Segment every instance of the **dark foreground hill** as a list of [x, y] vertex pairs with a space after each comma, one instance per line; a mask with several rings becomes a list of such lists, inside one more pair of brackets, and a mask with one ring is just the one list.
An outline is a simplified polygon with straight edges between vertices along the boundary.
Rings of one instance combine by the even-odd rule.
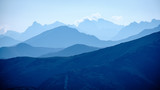
[[160, 88], [160, 54], [159, 56], [160, 50], [160, 32], [158, 32], [133, 41], [128, 42], [120, 44], [115, 46], [102, 49], [92, 52], [74, 56], [66, 58], [62, 57], [42, 58], [33, 58], [23, 57], [15, 58], [4, 60], [0, 60], [0, 76], [1, 88], [4, 89], [8, 88], [13, 89], [27, 89], [34, 90], [32, 89], [47, 90], [159, 90]]

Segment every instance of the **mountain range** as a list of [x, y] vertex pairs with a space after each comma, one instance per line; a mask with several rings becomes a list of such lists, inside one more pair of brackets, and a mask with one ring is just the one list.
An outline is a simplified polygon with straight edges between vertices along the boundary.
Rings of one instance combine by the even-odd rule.
[[[152, 29], [146, 29], [142, 30], [139, 34], [133, 35], [127, 38], [116, 41], [106, 41], [96, 40], [96, 39], [92, 41], [99, 41], [99, 45], [94, 45], [94, 43], [88, 45], [94, 46], [93, 45], [96, 47], [106, 47], [111, 46], [124, 42], [130, 41], [136, 39], [137, 39], [146, 35], [159, 31], [159, 27], [159, 26]], [[8, 46], [12, 46], [18, 44], [16, 43], [20, 43], [20, 41], [15, 40], [10, 37], [4, 35], [1, 35], [1, 43], [0, 47]], [[52, 37], [52, 35], [45, 37], [48, 38], [46, 37], [50, 38], [53, 38], [55, 36], [54, 34], [57, 34], [56, 35], [58, 37], [56, 38], [61, 38], [61, 33], [63, 33], [63, 29], [62, 32], [58, 32], [59, 33], [58, 35], [57, 32], [55, 32], [54, 33]], [[7, 34], [12, 36], [16, 35], [14, 36], [19, 36], [17, 35], [16, 34], [20, 34], [21, 33], [12, 32], [13, 31], [8, 31]], [[76, 44], [80, 44], [78, 43], [74, 43], [70, 45], [68, 45], [65, 47], [64, 46], [60, 48], [65, 48], [69, 46]], [[49, 43], [52, 41], [50, 40], [51, 41], [47, 41], [44, 43]], [[57, 40], [59, 39], [57, 39], [55, 43], [59, 42]], [[88, 37], [85, 37], [85, 39], [88, 39]], [[67, 39], [66, 37], [64, 40]], [[68, 35], [70, 33], [69, 31]], [[79, 34], [83, 34], [81, 33], [79, 33]], [[88, 34], [84, 35], [87, 36], [87, 35]], [[38, 40], [34, 41], [37, 42], [37, 41]], [[64, 41], [63, 45], [65, 43]], [[44, 45], [40, 46], [43, 47], [43, 46]], [[43, 31], [46, 32], [48, 31]], [[39, 34], [38, 36], [40, 37]], [[74, 34], [73, 37], [74, 39]], [[85, 44], [87, 43], [82, 43]], [[77, 33], [78, 35], [78, 31]], [[12, 33], [16, 33], [14, 34]], [[7, 39], [8, 37], [8, 41]], [[70, 42], [69, 40], [68, 42]], [[3, 39], [2, 37], [3, 36]], [[5, 37], [7, 38], [4, 38]], [[31, 44], [32, 46], [32, 43]]]
[[[22, 44], [20, 44], [16, 46], [12, 47], [11, 46], [9, 47], [0, 48], [0, 56], [1, 60], [3, 58], [11, 58], [19, 56], [20, 57], [24, 56], [37, 57], [46, 57], [63, 56], [63, 57], [76, 55], [83, 53], [90, 52], [96, 50], [97, 50], [100, 48], [88, 46], [80, 44], [73, 45], [63, 49], [53, 49], [49, 50], [49, 48], [43, 48], [43, 49], [39, 47], [37, 48], [38, 47], [33, 47], [30, 45], [28, 45], [24, 43]], [[122, 43], [129, 41], [131, 41], [153, 33], [158, 32], [160, 31], [160, 24], [159, 26], [152, 29], [148, 29], [144, 30], [141, 32], [139, 34], [128, 37], [128, 38], [117, 41], [106, 41], [106, 47], [112, 46]], [[23, 46], [24, 48], [21, 47]], [[4, 37], [6, 37], [5, 35]], [[3, 41], [2, 39], [1, 41]], [[3, 44], [5, 44], [4, 42]]]
[[[79, 24], [78, 26], [72, 25], [65, 25], [72, 28], [76, 28], [79, 32], [85, 33], [87, 34], [96, 36], [98, 39], [103, 40], [119, 40], [124, 39], [128, 37], [139, 33], [145, 29], [150, 29], [155, 27], [159, 25], [160, 24], [160, 20], [153, 19], [151, 22], [145, 22], [143, 21], [139, 23], [135, 22], [132, 23], [126, 26], [118, 25], [104, 19], [101, 18], [97, 20], [92, 20], [86, 19], [80, 23]], [[4, 35], [12, 38], [19, 41], [24, 41], [31, 38], [44, 32], [60, 26], [64, 26], [65, 24], [57, 21], [52, 24], [44, 25], [42, 25], [38, 23], [35, 20], [32, 25], [27, 28], [24, 32], [20, 33], [10, 30], [5, 33]]]
[[[63, 33], [64, 30], [58, 31], [60, 32], [56, 32], [52, 31], [56, 28], [53, 28], [51, 32], [53, 33], [49, 35], [49, 36], [44, 37], [49, 39], [54, 38], [56, 38], [52, 41], [53, 40], [45, 40], [43, 41], [45, 42], [41, 42], [44, 40], [42, 39], [42, 41], [40, 39], [34, 40], [32, 41], [33, 37], [26, 41], [30, 41], [34, 42], [32, 43], [27, 43], [34, 46], [34, 44], [32, 44], [38, 42], [38, 48], [40, 44], [40, 47], [49, 47], [46, 45], [42, 45], [42, 43], [49, 44], [50, 45], [49, 48], [58, 48], [56, 47], [65, 48], [75, 44], [85, 44], [90, 46], [99, 47], [106, 47], [111, 46], [124, 42], [133, 40], [144, 36], [148, 34], [144, 34], [143, 36], [143, 33], [146, 33], [142, 31], [147, 31], [149, 35], [150, 34], [154, 32], [159, 31], [158, 27], [157, 29], [152, 28], [154, 29], [147, 29], [141, 30], [141, 32], [135, 35], [130, 36], [127, 38], [116, 41], [110, 41], [112, 40], [105, 41], [99, 40], [95, 37], [94, 39], [93, 37], [95, 36], [88, 35], [83, 33], [77, 32], [77, 35], [82, 35], [82, 34], [86, 36], [86, 37], [81, 38], [77, 38], [77, 40], [75, 37], [75, 41], [73, 40], [72, 42], [72, 40], [75, 36], [74, 35], [70, 35], [70, 34], [74, 34], [72, 30], [68, 30], [68, 36], [66, 35], [68, 37], [66, 38], [61, 38], [63, 34], [65, 35], [66, 33]], [[11, 39], [17, 37], [17, 38], [22, 34], [12, 31], [8, 31], [5, 35], [1, 35], [1, 37], [4, 36], [2, 37], [6, 37], [10, 40], [6, 40], [6, 38], [1, 38], [1, 43], [0, 47], [11, 46], [15, 45], [16, 44], [22, 42], [14, 39]], [[48, 25], [44, 25], [43, 27], [48, 27], [48, 29], [57, 25], [57, 26], [60, 25], [60, 22], [56, 22], [52, 25], [53, 24]], [[153, 25], [158, 24], [159, 20], [152, 20], [152, 22], [146, 22], [145, 23]], [[50, 33], [49, 30], [45, 30], [47, 31], [43, 31], [40, 35], [35, 36], [34, 38], [37, 37], [41, 37], [41, 35], [43, 36], [44, 36], [43, 33], [48, 32]], [[28, 29], [30, 33], [34, 31], [33, 27], [30, 28], [32, 29]], [[35, 25], [36, 23], [36, 22], [33, 23], [35, 24], [31, 26], [42, 26], [39, 24]], [[136, 24], [135, 27], [140, 26], [138, 27], [143, 26], [145, 25], [142, 25]], [[61, 42], [57, 41], [59, 40], [60, 37], [62, 40]], [[71, 37], [69, 38], [68, 38], [69, 35]], [[145, 22], [142, 22], [139, 24], [143, 23]], [[70, 26], [68, 27], [72, 27], [74, 26]], [[77, 30], [75, 31], [79, 31], [81, 30]], [[12, 36], [12, 38], [10, 37], [8, 36]], [[82, 39], [84, 40], [86, 41], [82, 41]], [[130, 26], [125, 26], [127, 27], [131, 26], [129, 25]], [[129, 30], [127, 31], [126, 29], [127, 33]], [[69, 28], [72, 29], [74, 28]], [[62, 27], [61, 29], [63, 29]], [[41, 29], [39, 30], [41, 31]], [[36, 29], [35, 31], [37, 31]], [[71, 39], [69, 40], [67, 39]], [[35, 46], [37, 46], [36, 44]], [[156, 22], [158, 23], [155, 23]], [[92, 37], [92, 40], [91, 38]], [[64, 42], [65, 41], [67, 42]], [[55, 45], [52, 45], [53, 44]]]
[[160, 20], [153, 19], [151, 22], [145, 22], [143, 21], [139, 23], [135, 22], [132, 23], [127, 26], [123, 27], [118, 33], [119, 34], [115, 35], [116, 36], [111, 39], [113, 40], [120, 40], [125, 39], [129, 37], [137, 34], [141, 32], [146, 29], [151, 29], [157, 27], [159, 24], [160, 26]]
[[108, 42], [100, 40], [95, 37], [96, 36], [89, 35], [82, 33], [80, 33], [77, 29], [71, 28], [67, 26], [62, 26], [55, 28], [44, 32], [36, 36], [25, 41], [25, 43], [29, 44], [36, 47], [41, 47], [58, 48], [65, 48], [75, 44], [82, 44], [90, 46], [99, 47], [104, 47], [108, 44], [106, 43]]
[[79, 31], [87, 34], [96, 36], [98, 39], [103, 40], [111, 40], [111, 38], [112, 38], [125, 26], [115, 24], [111, 22], [101, 18], [101, 19], [96, 20], [92, 20], [86, 19], [80, 23], [79, 24], [77, 27], [77, 28]]
[[42, 24], [36, 22], [36, 21], [34, 22], [33, 23], [33, 24], [27, 28], [24, 32], [20, 33], [18, 33], [14, 31], [7, 31], [5, 34], [5, 35], [13, 38], [20, 41], [24, 41], [37, 35], [43, 32], [54, 28], [60, 26], [65, 25], [62, 23], [57, 21], [52, 24], [40, 25]]
[[137, 39], [148, 35], [153, 33], [158, 32], [160, 31], [160, 25], [156, 27], [151, 29], [145, 29], [139, 33], [135, 35], [129, 37], [125, 39], [119, 40], [121, 42], [125, 42]]
[[[122, 43], [134, 40], [138, 39], [145, 36], [149, 35], [153, 33], [158, 32], [160, 31], [160, 25], [156, 27], [151, 29], [145, 29], [139, 33], [137, 34], [124, 39], [116, 41], [107, 41], [108, 43], [107, 47], [116, 45]], [[110, 43], [109, 44], [109, 42], [110, 42]]]
[[[123, 27], [125, 26], [115, 24], [111, 22], [101, 18], [101, 19], [96, 20], [92, 20], [92, 21], [88, 19], [86, 19], [77, 26], [73, 25], [65, 25], [73, 28], [75, 28], [80, 32], [85, 33], [91, 35], [93, 35], [102, 40], [109, 40], [118, 33], [119, 30]], [[35, 21], [32, 25], [27, 28], [24, 32], [20, 33], [18, 33], [14, 31], [10, 30], [5, 33], [6, 36], [12, 37], [12, 38], [20, 41], [24, 41], [37, 35], [45, 31], [55, 28], [56, 27], [63, 26], [66, 24], [57, 21], [52, 24], [44, 25], [42, 25]]]
[[160, 31], [135, 40], [129, 42], [123, 43], [110, 47], [91, 52], [70, 57], [60, 57], [42, 58], [38, 58], [20, 57], [9, 59], [5, 59], [0, 60], [0, 75], [1, 89], [26, 89], [55, 90], [55, 89], [62, 90], [67, 90], [65, 89], [72, 90], [107, 90], [105, 89], [116, 90], [120, 89], [129, 90], [156, 90], [160, 89], [160, 73], [159, 69], [160, 59], [159, 52], [160, 54]]

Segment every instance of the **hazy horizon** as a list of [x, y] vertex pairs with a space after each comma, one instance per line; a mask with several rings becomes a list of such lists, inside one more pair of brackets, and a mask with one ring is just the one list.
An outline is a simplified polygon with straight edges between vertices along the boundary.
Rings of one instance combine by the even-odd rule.
[[0, 29], [4, 28], [6, 30], [13, 30], [18, 32], [22, 32], [24, 31], [35, 21], [43, 25], [46, 24], [50, 24], [56, 21], [58, 21], [62, 22], [66, 24], [76, 24], [84, 19], [89, 18], [87, 19], [94, 20], [99, 18], [103, 18], [116, 24], [123, 25], [127, 25], [131, 23], [132, 22], [149, 21], [149, 22], [153, 19], [160, 19], [160, 13], [159, 9], [160, 5], [160, 1], [158, 0], [136, 0], [132, 1], [120, 0], [116, 1], [112, 0], [97, 0], [93, 1], [91, 0], [87, 0], [83, 1], [81, 0], [73, 1], [75, 0], [70, 0], [66, 2], [65, 0], [44, 0], [46, 1], [38, 0], [26, 0], [28, 1], [22, 0], [1, 0], [0, 3], [0, 14], [1, 12], [0, 20], [1, 18], [0, 25]]

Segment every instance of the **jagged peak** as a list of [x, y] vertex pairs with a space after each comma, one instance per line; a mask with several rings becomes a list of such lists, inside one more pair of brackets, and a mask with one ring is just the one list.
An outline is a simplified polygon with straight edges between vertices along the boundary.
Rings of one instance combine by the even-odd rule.
[[43, 26], [41, 24], [36, 21], [34, 21], [32, 25], [32, 26], [35, 25], [33, 26], [38, 25]]

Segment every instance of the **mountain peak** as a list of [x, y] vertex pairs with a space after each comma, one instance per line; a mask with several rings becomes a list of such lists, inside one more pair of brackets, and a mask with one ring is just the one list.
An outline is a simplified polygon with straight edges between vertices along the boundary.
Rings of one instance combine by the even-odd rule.
[[152, 19], [152, 21], [150, 22], [159, 23], [160, 21], [160, 20], [156, 19]]
[[34, 21], [32, 25], [33, 26], [43, 26], [41, 24], [36, 21]]
[[131, 23], [129, 24], [131, 25], [135, 25], [139, 24], [135, 21]]
[[152, 21], [150, 22], [157, 21], [156, 19], [152, 19]]
[[63, 24], [63, 23], [59, 21], [55, 21], [54, 24]]
[[59, 30], [57, 31], [64, 30], [62, 31], [67, 30], [71, 30], [78, 31], [75, 29], [70, 27], [63, 25], [65, 26], [60, 26], [53, 29], [54, 30]]

